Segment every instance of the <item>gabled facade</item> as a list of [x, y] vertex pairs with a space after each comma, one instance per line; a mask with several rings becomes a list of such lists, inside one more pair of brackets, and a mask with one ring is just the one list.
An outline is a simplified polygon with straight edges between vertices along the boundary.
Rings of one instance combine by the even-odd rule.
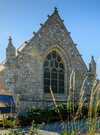
[[[50, 89], [52, 89], [54, 95], [57, 101], [61, 102], [62, 101], [63, 102], [67, 100], [71, 89], [70, 88], [71, 82], [70, 77], [73, 70], [75, 74], [75, 88], [74, 95], [76, 99], [74, 100], [78, 100], [80, 95], [80, 89], [83, 81], [85, 77], [88, 73], [88, 69], [81, 56], [75, 44], [70, 35], [70, 33], [66, 28], [64, 24], [62, 19], [60, 17], [58, 12], [56, 8], [55, 9], [52, 15], [48, 17], [47, 21], [43, 24], [41, 24], [41, 27], [37, 33], [33, 33], [34, 35], [30, 40], [25, 42], [24, 45], [15, 51], [11, 38], [9, 40], [9, 44], [6, 52], [7, 54], [6, 62], [5, 79], [6, 87], [17, 95], [17, 94], [20, 95], [21, 103], [24, 109], [25, 108], [29, 106], [35, 105], [44, 106], [51, 103], [52, 99], [52, 97], [50, 93]], [[91, 65], [91, 73], [92, 77], [94, 77], [96, 72], [96, 67]], [[92, 60], [91, 64], [93, 64], [93, 57]]]

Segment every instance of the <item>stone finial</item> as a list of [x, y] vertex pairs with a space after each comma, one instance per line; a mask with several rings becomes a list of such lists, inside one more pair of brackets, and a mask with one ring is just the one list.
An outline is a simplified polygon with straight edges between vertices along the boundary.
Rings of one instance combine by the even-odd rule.
[[8, 45], [12, 45], [12, 37], [10, 35], [8, 40], [8, 42], [9, 40]]
[[[10, 63], [16, 56], [16, 49], [13, 45], [12, 41], [12, 37], [10, 36], [9, 35], [8, 41], [8, 45], [6, 49], [6, 59], [8, 63]], [[10, 62], [8, 62], [8, 61], [9, 61]]]
[[68, 32], [69, 36], [71, 33], [72, 32]]
[[93, 66], [97, 64], [96, 63], [94, 59], [94, 56], [91, 56], [91, 62], [90, 62]]
[[27, 44], [29, 42], [26, 41], [23, 43]]
[[58, 10], [56, 6], [54, 9], [54, 13], [58, 13]]
[[37, 32], [33, 31], [33, 35], [36, 35], [36, 33]]
[[91, 61], [95, 63], [94, 56], [91, 56]]
[[43, 26], [42, 22], [41, 24], [40, 22], [40, 26]]
[[74, 43], [75, 46], [78, 46], [76, 45], [78, 44]]
[[96, 63], [94, 59], [94, 56], [91, 56], [91, 62], [89, 64], [89, 70], [92, 74], [96, 75]]
[[11, 35], [10, 37], [9, 35], [9, 41], [13, 40], [12, 39]]
[[82, 54], [77, 55], [81, 57], [82, 57]]
[[50, 16], [51, 15], [48, 15], [48, 19]]

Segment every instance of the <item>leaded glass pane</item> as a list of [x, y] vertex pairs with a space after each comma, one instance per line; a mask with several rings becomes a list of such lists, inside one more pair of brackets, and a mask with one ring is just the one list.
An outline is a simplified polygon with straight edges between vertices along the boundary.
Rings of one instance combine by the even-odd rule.
[[56, 52], [57, 51], [53, 51], [52, 54], [53, 58], [55, 59], [57, 57]]
[[52, 90], [54, 93], [64, 93], [64, 66], [61, 58], [57, 52], [56, 51], [52, 51], [47, 57], [44, 64], [44, 92], [46, 93], [50, 92], [50, 86]]
[[48, 60], [51, 60], [51, 55], [50, 53], [47, 57]]
[[47, 67], [48, 67], [49, 63], [49, 61], [45, 61], [45, 62], [44, 66]]
[[64, 67], [62, 62], [61, 64], [60, 62], [59, 67], [63, 69]]

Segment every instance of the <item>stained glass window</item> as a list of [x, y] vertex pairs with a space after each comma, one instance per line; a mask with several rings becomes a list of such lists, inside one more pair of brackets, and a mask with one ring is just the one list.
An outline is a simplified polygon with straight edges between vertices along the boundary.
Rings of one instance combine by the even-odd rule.
[[63, 62], [61, 58], [57, 52], [56, 51], [52, 51], [46, 58], [46, 59], [44, 63], [44, 92], [46, 93], [50, 93], [50, 86], [52, 90], [54, 93], [64, 93], [64, 71], [65, 71]]

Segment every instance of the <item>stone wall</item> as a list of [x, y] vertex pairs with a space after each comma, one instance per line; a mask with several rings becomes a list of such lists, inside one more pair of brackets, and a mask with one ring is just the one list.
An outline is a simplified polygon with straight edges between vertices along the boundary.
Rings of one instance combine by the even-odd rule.
[[[9, 67], [8, 65], [7, 68], [6, 72], [7, 78], [7, 80], [10, 80], [10, 85], [8, 85], [9, 89], [10, 89], [16, 93], [21, 95], [22, 99], [25, 99], [21, 102], [25, 107], [22, 108], [29, 106], [29, 102], [27, 102], [27, 99], [34, 100], [38, 99], [40, 100], [44, 100], [52, 99], [51, 95], [50, 94], [46, 94], [44, 93], [43, 78], [43, 65], [46, 57], [52, 50], [56, 50], [58, 52], [62, 59], [64, 63], [65, 67], [65, 93], [63, 94], [55, 94], [55, 97], [57, 100], [66, 101], [68, 96], [69, 90], [69, 85], [70, 75], [73, 69], [75, 71], [76, 75], [76, 84], [75, 86], [77, 90], [77, 92], [76, 96], [79, 96], [80, 87], [82, 83], [83, 79], [87, 72], [87, 68], [79, 52], [76, 47], [76, 45], [73, 41], [68, 31], [65, 27], [58, 13], [59, 12], [54, 12], [42, 26], [38, 32], [28, 41], [24, 47], [18, 50], [18, 54], [15, 59], [13, 64]], [[30, 104], [32, 104], [32, 100], [31, 102]]]

